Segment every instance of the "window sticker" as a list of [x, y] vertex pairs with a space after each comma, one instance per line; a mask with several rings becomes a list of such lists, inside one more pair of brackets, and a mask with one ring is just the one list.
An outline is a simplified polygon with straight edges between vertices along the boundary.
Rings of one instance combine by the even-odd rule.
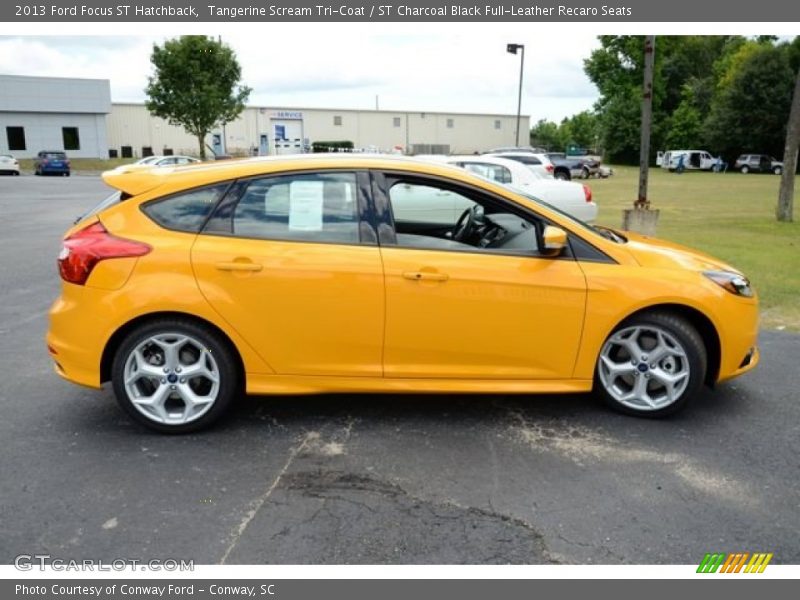
[[324, 181], [293, 181], [290, 185], [290, 192], [289, 229], [303, 231], [321, 231], [323, 227], [323, 213]]

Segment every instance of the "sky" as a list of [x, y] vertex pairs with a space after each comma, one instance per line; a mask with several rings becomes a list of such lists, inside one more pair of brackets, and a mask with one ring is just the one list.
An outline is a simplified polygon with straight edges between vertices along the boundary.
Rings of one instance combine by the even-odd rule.
[[[459, 27], [349, 28], [347, 23], [322, 28], [287, 24], [281, 26], [222, 28], [222, 40], [233, 47], [243, 68], [243, 82], [252, 88], [249, 104], [274, 107], [375, 109], [376, 99], [381, 110], [467, 112], [516, 114], [520, 58], [505, 51], [508, 42], [525, 44], [525, 54], [522, 113], [530, 115], [532, 124], [543, 118], [556, 121], [592, 107], [599, 93], [583, 72], [583, 60], [599, 45], [595, 35], [579, 31], [565, 39], [564, 29], [485, 27]], [[0, 35], [0, 74], [96, 78], [110, 79], [112, 102], [141, 102], [151, 68], [149, 57], [153, 44], [163, 42], [166, 36], [104, 35], [70, 35], [22, 36]]]

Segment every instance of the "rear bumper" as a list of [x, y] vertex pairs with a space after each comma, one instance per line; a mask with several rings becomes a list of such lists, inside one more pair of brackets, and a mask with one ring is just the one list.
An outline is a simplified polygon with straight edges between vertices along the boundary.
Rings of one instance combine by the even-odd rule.
[[50, 325], [46, 338], [47, 347], [57, 373], [62, 377], [72, 382], [97, 389], [101, 389], [100, 374], [100, 366], [104, 342], [98, 328], [87, 326], [86, 320], [79, 312], [75, 302], [65, 299], [63, 295], [53, 303], [49, 313]]

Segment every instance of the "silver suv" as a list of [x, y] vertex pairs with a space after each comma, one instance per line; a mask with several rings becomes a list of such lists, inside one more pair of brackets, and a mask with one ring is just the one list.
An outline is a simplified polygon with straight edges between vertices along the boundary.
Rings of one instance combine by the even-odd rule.
[[771, 172], [777, 175], [781, 174], [783, 170], [783, 163], [771, 156], [762, 154], [743, 154], [738, 157], [733, 168], [745, 174], [751, 172]]

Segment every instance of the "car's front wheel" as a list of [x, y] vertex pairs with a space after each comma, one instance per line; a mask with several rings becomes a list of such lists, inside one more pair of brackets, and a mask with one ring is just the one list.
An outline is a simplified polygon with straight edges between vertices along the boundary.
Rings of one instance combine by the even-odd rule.
[[138, 327], [128, 334], [119, 346], [112, 364], [112, 383], [118, 403], [133, 419], [150, 428], [165, 433], [183, 433], [204, 428], [220, 418], [232, 404], [238, 392], [239, 386], [237, 365], [228, 343], [215, 331], [198, 323], [175, 319], [160, 319]]
[[740, 170], [742, 174], [746, 174], [749, 173], [750, 170], [748, 166], [747, 165], [743, 165]]
[[659, 417], [674, 413], [683, 408], [701, 386], [705, 377], [707, 362], [707, 353], [702, 339], [695, 328], [686, 319], [668, 312], [655, 311], [634, 316], [623, 323], [606, 340], [601, 350], [595, 373], [595, 389], [607, 403], [620, 412], [643, 417]]
[[778, 166], [777, 166], [773, 168], [773, 173], [776, 175], [781, 175], [782, 173], [782, 167]]

